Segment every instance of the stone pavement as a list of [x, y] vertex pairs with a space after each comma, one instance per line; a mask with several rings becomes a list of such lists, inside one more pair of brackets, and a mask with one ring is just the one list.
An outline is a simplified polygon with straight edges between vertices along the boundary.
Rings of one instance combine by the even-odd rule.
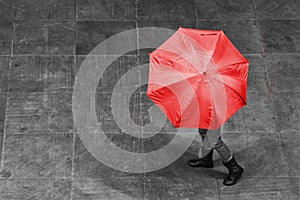
[[[13, 0], [0, 0], [0, 147], [1, 151], [0, 200], [47, 200], [150, 199], [216, 199], [258, 200], [271, 199], [294, 200], [300, 199], [300, 65], [300, 1], [296, 0], [162, 0]], [[248, 81], [247, 105], [236, 113], [225, 125], [223, 136], [225, 141], [234, 152], [238, 161], [247, 170], [236, 186], [224, 187], [222, 181], [227, 172], [217, 155], [215, 159], [215, 169], [192, 169], [187, 166], [187, 161], [196, 156], [200, 144], [198, 136], [191, 146], [177, 161], [166, 167], [157, 171], [137, 174], [122, 172], [107, 167], [92, 156], [83, 145], [76, 132], [72, 114], [72, 89], [77, 70], [88, 53], [101, 42], [115, 34], [129, 29], [148, 26], [164, 27], [176, 30], [178, 26], [205, 29], [222, 29], [233, 43], [250, 62]], [[122, 75], [135, 66], [149, 62], [147, 53], [153, 49], [141, 49], [122, 56], [112, 63], [98, 83], [97, 92], [97, 116], [108, 136], [117, 145], [129, 151], [138, 152], [148, 152], [160, 148], [173, 138], [172, 134], [175, 130], [166, 122], [163, 132], [146, 140], [128, 136], [120, 131], [112, 116], [110, 102], [113, 88]], [[131, 95], [130, 105], [131, 117], [138, 125], [143, 126], [151, 121], [148, 110], [153, 105], [145, 96], [145, 85]], [[142, 76], [138, 75], [135, 80], [139, 82]], [[137, 47], [139, 43], [137, 31]]]

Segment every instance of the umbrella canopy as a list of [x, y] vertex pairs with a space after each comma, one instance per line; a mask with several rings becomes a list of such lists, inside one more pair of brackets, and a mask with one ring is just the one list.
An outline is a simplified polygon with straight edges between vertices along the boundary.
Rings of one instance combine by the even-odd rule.
[[238, 110], [246, 104], [246, 93], [248, 69], [249, 63], [233, 45], [226, 36], [223, 31], [205, 30], [200, 30], [180, 27], [173, 35], [158, 48], [149, 54], [150, 58], [150, 63], [148, 85], [146, 94], [161, 110], [175, 127], [217, 129], [222, 125]]

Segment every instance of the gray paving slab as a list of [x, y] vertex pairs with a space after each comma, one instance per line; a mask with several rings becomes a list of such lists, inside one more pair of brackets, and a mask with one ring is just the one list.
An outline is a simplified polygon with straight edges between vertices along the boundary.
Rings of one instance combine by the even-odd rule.
[[167, 21], [186, 20], [191, 21], [189, 20], [194, 20], [196, 17], [195, 2], [192, 0], [181, 1], [179, 0], [168, 0], [162, 1], [156, 0], [152, 1], [142, 0], [137, 0], [136, 3], [137, 15], [137, 19], [140, 20], [161, 21]]
[[17, 21], [15, 25], [15, 30], [13, 42], [14, 42], [13, 50], [14, 54], [39, 54], [70, 55], [74, 54], [75, 46], [75, 26], [74, 22], [63, 22], [36, 21]]
[[[77, 21], [76, 40], [76, 55], [86, 55], [92, 51], [95, 47], [106, 39], [107, 39], [111, 36], [123, 31], [136, 28], [136, 23], [133, 21], [79, 21], [78, 23]], [[110, 48], [106, 46], [106, 50], [107, 54], [110, 54]], [[131, 37], [138, 38], [136, 37], [138, 36], [134, 35]], [[120, 46], [122, 46], [122, 43], [120, 43]], [[129, 38], [124, 38], [125, 40]]]
[[299, 142], [300, 134], [299, 132], [292, 132], [286, 131], [280, 133], [280, 138], [282, 142], [282, 146], [284, 158], [286, 163], [287, 163], [287, 172], [289, 177], [299, 177], [300, 171], [300, 156], [298, 152], [300, 151], [298, 143]]
[[252, 0], [232, 1], [228, 1], [218, 0], [214, 1], [196, 0], [197, 19], [250, 19], [254, 19], [255, 17], [254, 7], [253, 2]]
[[269, 19], [299, 19], [300, 15], [298, 11], [300, 7], [299, 1], [295, 0], [276, 0], [272, 1], [262, 0], [254, 0], [256, 10], [256, 14], [258, 18]]
[[276, 113], [277, 121], [277, 130], [280, 132], [298, 132], [299, 130], [299, 114], [300, 110], [299, 105], [299, 98], [300, 94], [298, 93], [290, 92], [286, 92], [284, 93], [279, 93], [274, 95], [274, 108]]
[[[76, 180], [81, 178], [86, 179], [105, 179], [110, 180], [108, 179], [126, 178], [128, 177], [132, 179], [138, 178], [142, 178], [144, 174], [140, 173], [136, 174], [119, 171], [111, 168], [105, 165], [95, 158], [83, 144], [79, 137], [80, 136], [77, 136], [75, 141], [74, 150], [74, 175], [73, 175]], [[132, 152], [136, 151], [137, 153], [138, 148], [142, 148], [141, 147], [137, 147], [132, 143], [130, 143], [134, 140], [133, 136], [126, 141], [125, 140], [123, 144], [121, 143], [118, 145], [123, 148], [127, 145], [127, 151], [131, 151]], [[117, 143], [113, 144], [117, 145]], [[115, 136], [117, 136], [116, 133]]]
[[104, 0], [100, 2], [96, 0], [84, 1], [86, 0], [79, 0], [76, 2], [77, 6], [77, 20], [84, 21], [126, 21], [135, 20], [136, 18], [135, 0], [129, 0], [125, 1], [119, 0], [112, 1], [108, 0]]
[[70, 199], [71, 195], [71, 179], [51, 179], [29, 178], [27, 179], [4, 179], [0, 180], [0, 198], [4, 200], [30, 200], [28, 199], [34, 200], [45, 199], [50, 200], [65, 200]]
[[[0, 54], [9, 55], [11, 54], [11, 49], [13, 30], [13, 25], [12, 21], [1, 21], [4, 20], [4, 16], [3, 19], [1, 16], [0, 27]], [[1, 13], [2, 15], [2, 12]]]
[[292, 198], [291, 192], [290, 192], [288, 179], [285, 177], [255, 177], [251, 178], [248, 178], [243, 181], [239, 182], [238, 184], [233, 187], [223, 187], [222, 180], [218, 180], [218, 185], [219, 199], [236, 199], [251, 200], [270, 199], [274, 199], [291, 200]]
[[38, 0], [30, 0], [28, 1], [22, 1], [15, 4], [16, 14], [15, 18], [19, 20], [73, 20], [75, 19], [75, 15], [76, 1], [72, 0], [55, 1], [47, 0], [40, 1]]
[[0, 19], [6, 21], [4, 20], [12, 21], [14, 19], [15, 15], [15, 11], [14, 7], [15, 3], [15, 0], [1, 0], [0, 3]]
[[300, 80], [300, 68], [299, 64], [300, 58], [300, 54], [287, 54], [289, 55], [282, 54], [278, 55], [274, 54], [267, 54], [266, 57], [267, 68], [268, 72], [268, 76], [270, 80], [270, 89], [275, 92], [300, 92], [299, 84]]
[[72, 93], [62, 92], [58, 92], [56, 93], [11, 93], [8, 98], [6, 114], [6, 134], [22, 134], [26, 133], [31, 134], [54, 134], [61, 133], [63, 134], [72, 133], [74, 124], [72, 114], [72, 107], [71, 103], [72, 97]]
[[40, 92], [48, 92], [67, 91], [71, 92], [72, 90], [74, 78], [74, 56], [44, 56], [28, 55], [24, 56], [22, 55], [12, 56], [11, 72], [10, 79], [9, 91], [12, 93], [16, 93], [23, 92], [21, 93]]
[[6, 169], [10, 170], [12, 178], [16, 179], [21, 178], [43, 178], [47, 177], [58, 178], [70, 178], [72, 169], [72, 134], [58, 134], [54, 135], [40, 134], [32, 135], [34, 134], [13, 134], [11, 135], [7, 135], [5, 139], [4, 146], [1, 170]]
[[72, 199], [76, 200], [80, 200], [84, 199], [89, 200], [105, 200], [109, 199], [114, 200], [137, 200], [144, 199], [144, 178], [138, 178], [122, 177], [120, 178], [96, 179], [85, 179], [83, 178], [75, 180], [72, 186]]
[[298, 20], [259, 20], [259, 24], [264, 51], [267, 53], [295, 53], [295, 52], [299, 53], [300, 49], [300, 44], [299, 40], [300, 36], [299, 31], [300, 21]]

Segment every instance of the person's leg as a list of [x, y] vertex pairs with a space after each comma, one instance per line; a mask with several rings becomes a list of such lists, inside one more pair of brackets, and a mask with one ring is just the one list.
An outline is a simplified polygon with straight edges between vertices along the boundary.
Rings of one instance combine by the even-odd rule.
[[229, 186], [234, 185], [241, 176], [244, 170], [236, 161], [234, 156], [233, 156], [231, 152], [227, 146], [223, 141], [220, 135], [216, 144], [215, 145], [214, 149], [216, 150], [222, 159], [223, 161], [224, 166], [229, 170], [229, 175], [224, 179], [223, 184], [227, 186]]
[[[203, 156], [198, 156], [201, 158], [197, 159], [193, 159], [188, 162], [188, 165], [192, 167], [199, 167], [212, 168], [213, 166], [213, 162], [212, 158], [213, 154], [213, 149], [212, 149], [207, 153], [205, 153], [206, 155], [203, 154], [203, 150], [201, 150], [202, 155], [205, 155]], [[206, 137], [208, 129], [203, 129], [199, 128], [198, 131], [202, 139], [202, 145]]]

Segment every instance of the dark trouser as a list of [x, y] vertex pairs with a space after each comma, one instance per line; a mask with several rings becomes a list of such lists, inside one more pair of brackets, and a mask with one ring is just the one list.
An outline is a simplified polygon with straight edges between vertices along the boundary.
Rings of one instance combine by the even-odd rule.
[[228, 147], [227, 146], [223, 141], [220, 134], [221, 128], [217, 130], [213, 130], [201, 129], [199, 128], [198, 130], [200, 135], [202, 139], [202, 148], [201, 146], [202, 157], [203, 157], [209, 153], [212, 149], [216, 150], [222, 159], [223, 161], [227, 161], [231, 159], [232, 158], [232, 154]]

